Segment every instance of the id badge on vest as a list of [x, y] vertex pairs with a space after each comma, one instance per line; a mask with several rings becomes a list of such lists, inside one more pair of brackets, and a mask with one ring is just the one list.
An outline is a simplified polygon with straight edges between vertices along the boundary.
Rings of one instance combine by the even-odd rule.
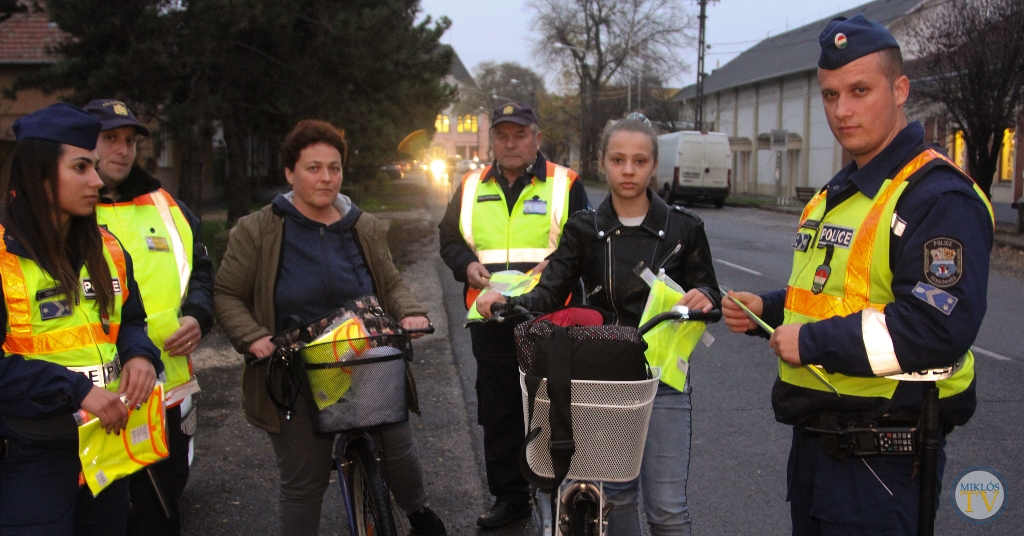
[[147, 246], [150, 251], [170, 251], [170, 247], [166, 238], [158, 236], [146, 236], [145, 239]]
[[539, 196], [534, 196], [534, 198], [529, 200], [524, 201], [524, 205], [523, 214], [532, 214], [543, 215], [547, 214], [547, 201], [539, 199]]

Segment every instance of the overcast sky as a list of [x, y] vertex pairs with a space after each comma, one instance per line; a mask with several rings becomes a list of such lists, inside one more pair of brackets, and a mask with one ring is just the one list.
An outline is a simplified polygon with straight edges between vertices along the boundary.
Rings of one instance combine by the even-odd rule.
[[[452, 25], [442, 41], [453, 46], [471, 73], [474, 66], [483, 61], [514, 61], [534, 69], [551, 80], [551, 76], [542, 65], [537, 65], [531, 54], [531, 45], [535, 38], [531, 25], [533, 12], [527, 8], [525, 0], [420, 0], [423, 13], [438, 17], [443, 15], [451, 19]], [[712, 46], [705, 58], [707, 73], [719, 64], [723, 65], [743, 51], [769, 35], [774, 35], [828, 17], [843, 10], [867, 3], [866, 0], [724, 0], [709, 4], [707, 9], [706, 38]], [[692, 67], [689, 72], [681, 73], [669, 83], [674, 86], [679, 87], [695, 83], [696, 51], [689, 51], [688, 60]], [[682, 5], [695, 15], [700, 9], [695, 0], [683, 0]]]

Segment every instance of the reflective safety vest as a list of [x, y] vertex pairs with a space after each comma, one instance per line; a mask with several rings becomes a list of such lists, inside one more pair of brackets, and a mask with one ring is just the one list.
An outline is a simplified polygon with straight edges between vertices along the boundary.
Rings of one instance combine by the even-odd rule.
[[577, 176], [567, 168], [548, 162], [545, 181], [534, 179], [521, 193], [510, 214], [504, 193], [497, 180], [483, 181], [492, 166], [487, 166], [480, 171], [468, 174], [463, 178], [460, 220], [460, 230], [466, 243], [474, 252], [482, 264], [501, 270], [508, 269], [511, 264], [522, 263], [538, 264], [557, 248], [563, 227], [568, 218], [569, 191]]
[[163, 349], [165, 340], [178, 329], [181, 302], [187, 291], [193, 259], [193, 236], [191, 228], [183, 213], [169, 193], [162, 188], [129, 201], [110, 204], [97, 204], [97, 221], [118, 238], [132, 257], [135, 277], [147, 314], [148, 336], [160, 351], [166, 374], [165, 388], [169, 391], [189, 381], [194, 376], [190, 356], [170, 357]]
[[[116, 347], [120, 325], [122, 307], [128, 296], [126, 265], [123, 251], [117, 241], [111, 234], [101, 230], [104, 246], [104, 255], [112, 275], [115, 297], [112, 311], [100, 311], [86, 267], [81, 267], [78, 303], [72, 304], [53, 277], [32, 260], [9, 252], [4, 242], [0, 239], [0, 272], [8, 317], [6, 337], [3, 347], [6, 353], [22, 355], [26, 359], [45, 360], [84, 374], [97, 385], [116, 392], [119, 384], [120, 364]], [[0, 225], [0, 237], [5, 232]]]
[[[875, 377], [857, 377], [825, 372], [822, 367], [815, 366], [841, 397], [866, 397], [891, 399], [901, 380], [920, 379], [922, 373], [936, 379], [941, 398], [949, 397], [967, 390], [974, 377], [974, 359], [970, 350], [953, 368], [930, 371], [902, 371], [894, 351], [892, 340], [885, 323], [884, 308], [894, 300], [891, 285], [893, 277], [889, 263], [890, 233], [898, 221], [895, 211], [897, 203], [915, 173], [929, 171], [923, 167], [937, 159], [942, 160], [932, 165], [948, 165], [963, 174], [949, 158], [929, 148], [912, 160], [891, 179], [886, 179], [873, 199], [858, 193], [825, 213], [827, 190], [819, 192], [806, 206], [801, 216], [799, 234], [794, 246], [793, 268], [786, 294], [784, 323], [810, 323], [836, 316], [861, 315], [864, 346]], [[806, 389], [833, 392], [830, 388], [807, 367], [793, 367], [779, 359], [779, 376], [782, 382]], [[987, 198], [975, 184], [973, 189], [992, 212]]]

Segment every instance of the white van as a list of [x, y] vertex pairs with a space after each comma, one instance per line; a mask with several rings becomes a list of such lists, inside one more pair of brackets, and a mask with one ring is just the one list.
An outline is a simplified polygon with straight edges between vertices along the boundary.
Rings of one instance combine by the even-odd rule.
[[698, 199], [710, 199], [717, 208], [722, 208], [730, 192], [731, 184], [731, 155], [728, 137], [725, 133], [693, 131], [681, 131], [658, 136], [658, 165], [654, 182], [651, 186], [669, 203], [682, 202], [692, 202]]

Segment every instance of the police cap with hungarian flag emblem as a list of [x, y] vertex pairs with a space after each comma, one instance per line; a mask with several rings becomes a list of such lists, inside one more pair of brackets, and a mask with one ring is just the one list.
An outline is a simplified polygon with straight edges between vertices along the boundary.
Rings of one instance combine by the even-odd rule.
[[882, 25], [859, 14], [851, 18], [838, 17], [831, 20], [826, 26], [819, 37], [821, 52], [817, 66], [826, 70], [834, 70], [869, 54], [887, 49], [900, 47], [893, 35]]

